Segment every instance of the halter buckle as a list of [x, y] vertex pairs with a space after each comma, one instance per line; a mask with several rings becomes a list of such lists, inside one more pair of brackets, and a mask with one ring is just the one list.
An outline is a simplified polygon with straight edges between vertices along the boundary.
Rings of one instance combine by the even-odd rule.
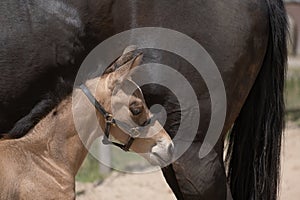
[[105, 117], [106, 124], [115, 125], [116, 124], [114, 119], [112, 115], [113, 114], [107, 114]]
[[140, 128], [137, 127], [133, 127], [135, 128], [131, 128], [130, 131], [130, 136], [134, 138], [135, 138], [139, 137], [141, 133], [140, 132], [138, 129]]

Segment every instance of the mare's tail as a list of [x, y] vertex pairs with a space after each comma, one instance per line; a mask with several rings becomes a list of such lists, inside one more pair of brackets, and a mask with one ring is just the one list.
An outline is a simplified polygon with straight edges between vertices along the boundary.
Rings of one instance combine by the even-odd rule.
[[229, 163], [228, 177], [230, 184], [233, 199], [240, 200], [275, 200], [278, 195], [278, 191], [280, 167], [281, 140], [284, 127], [284, 114], [285, 110], [283, 97], [285, 76], [287, 55], [286, 39], [287, 29], [286, 13], [282, 0], [266, 0], [269, 11], [269, 24], [270, 28], [268, 48], [266, 54], [265, 59], [255, 83], [237, 119], [230, 135], [230, 141], [227, 159]]

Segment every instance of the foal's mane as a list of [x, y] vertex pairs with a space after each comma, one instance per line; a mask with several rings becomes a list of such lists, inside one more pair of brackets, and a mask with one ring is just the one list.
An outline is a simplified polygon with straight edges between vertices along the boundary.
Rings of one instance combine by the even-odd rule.
[[73, 83], [70, 81], [66, 81], [61, 76], [58, 80], [54, 90], [50, 91], [46, 94], [44, 96], [43, 100], [36, 104], [28, 114], [19, 120], [9, 132], [10, 133], [0, 133], [0, 139], [15, 139], [23, 137], [37, 124], [46, 116], [62, 101], [68, 97], [71, 93], [73, 88]]

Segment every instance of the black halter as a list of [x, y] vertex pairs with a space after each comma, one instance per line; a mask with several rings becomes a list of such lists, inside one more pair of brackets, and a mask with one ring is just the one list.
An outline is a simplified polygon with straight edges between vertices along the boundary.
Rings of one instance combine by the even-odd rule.
[[104, 134], [105, 134], [102, 141], [103, 144], [108, 145], [110, 144], [118, 147], [125, 151], [129, 151], [130, 148], [134, 141], [134, 139], [140, 135], [139, 128], [139, 127], [130, 128], [127, 124], [122, 123], [118, 121], [118, 126], [122, 125], [122, 128], [128, 131], [130, 137], [127, 143], [126, 144], [122, 144], [111, 141], [109, 139], [110, 130], [112, 125], [116, 125], [116, 121], [111, 114], [106, 111], [103, 107], [95, 98], [91, 93], [89, 89], [83, 84], [80, 87], [80, 88], [97, 110], [98, 111], [104, 116], [105, 120], [105, 129]]

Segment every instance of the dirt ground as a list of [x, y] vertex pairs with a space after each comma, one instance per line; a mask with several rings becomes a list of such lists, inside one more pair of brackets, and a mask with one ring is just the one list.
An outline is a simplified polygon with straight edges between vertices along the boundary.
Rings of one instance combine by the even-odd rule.
[[[166, 183], [160, 171], [156, 172], [136, 175], [132, 174], [126, 174], [114, 173], [100, 185], [96, 186], [92, 184], [87, 184], [77, 183], [77, 192], [82, 194], [77, 197], [78, 200], [117, 200], [151, 200], [155, 199], [160, 200], [172, 200], [176, 199], [172, 192]], [[300, 197], [300, 129], [291, 125], [290, 124], [285, 136], [283, 148], [282, 171], [282, 180], [280, 200], [298, 200]]]
[[161, 172], [159, 171], [157, 172], [141, 174], [128, 174], [114, 173], [99, 186], [96, 187], [91, 184], [87, 184], [77, 183], [77, 192], [81, 192], [85, 190], [84, 194], [77, 196], [77, 200], [129, 200], [151, 200], [155, 199], [160, 200], [174, 200], [176, 199], [171, 190], [166, 183]]
[[296, 200], [300, 199], [300, 128], [298, 128], [290, 126], [288, 130], [286, 131], [284, 141], [283, 150], [282, 155], [283, 153], [282, 162], [282, 180], [281, 187], [280, 200]]

